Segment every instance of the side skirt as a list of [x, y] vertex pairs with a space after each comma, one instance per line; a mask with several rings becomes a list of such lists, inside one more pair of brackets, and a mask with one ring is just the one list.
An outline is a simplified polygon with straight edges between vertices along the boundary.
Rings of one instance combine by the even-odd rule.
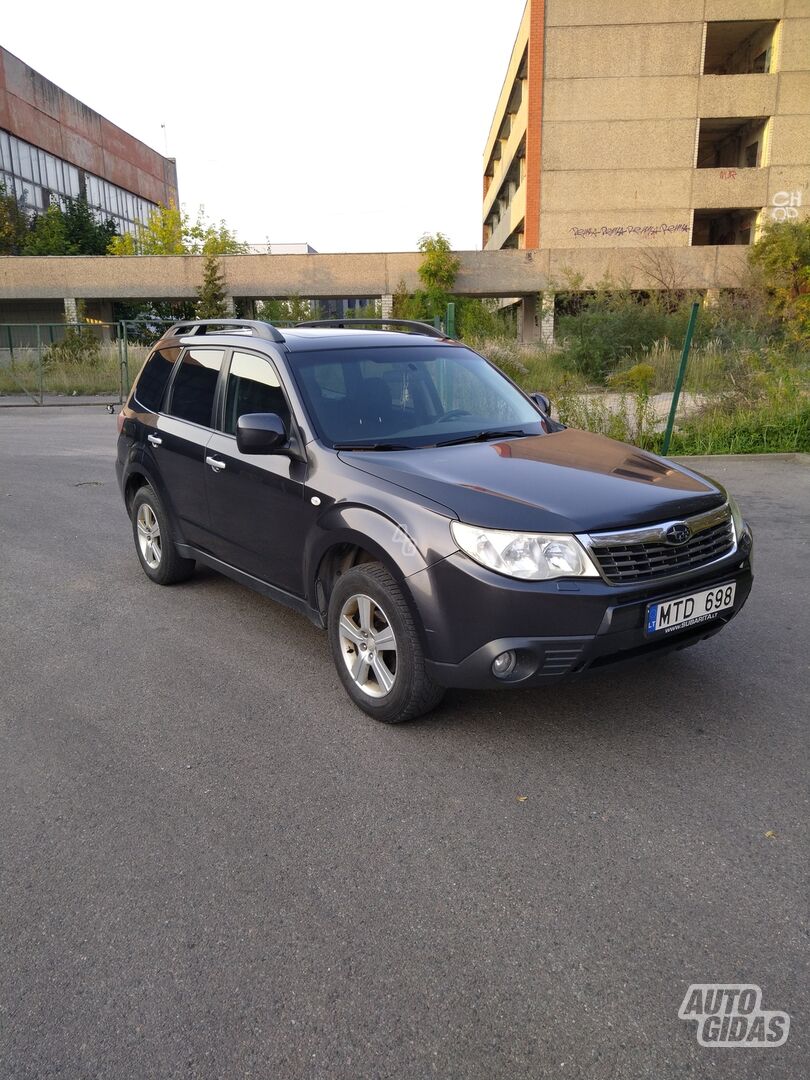
[[321, 614], [309, 605], [305, 599], [285, 591], [245, 572], [190, 545], [176, 542], [176, 549], [181, 556], [195, 560], [249, 588], [306, 616], [313, 624], [322, 629], [325, 625]]

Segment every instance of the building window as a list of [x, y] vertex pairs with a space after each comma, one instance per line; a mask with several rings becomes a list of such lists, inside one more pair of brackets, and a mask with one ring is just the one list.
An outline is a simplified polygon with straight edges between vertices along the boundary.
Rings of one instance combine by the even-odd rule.
[[697, 157], [697, 168], [741, 168], [756, 167], [762, 164], [760, 149], [763, 144], [768, 118], [762, 117], [734, 118], [704, 118], [700, 120]]
[[756, 227], [756, 223], [760, 208], [727, 208], [723, 209], [695, 209], [694, 214], [692, 236], [692, 246], [718, 245], [722, 246], [751, 244]]
[[774, 38], [777, 22], [773, 20], [752, 20], [748, 21], [721, 21], [707, 23], [703, 73], [709, 75], [768, 73], [771, 69]]
[[146, 224], [156, 205], [95, 176], [82, 172], [75, 166], [4, 131], [0, 131], [0, 183], [34, 214], [46, 210], [52, 200], [64, 207], [67, 199], [85, 196], [89, 206], [103, 219], [112, 218], [119, 233], [134, 233], [140, 225]]

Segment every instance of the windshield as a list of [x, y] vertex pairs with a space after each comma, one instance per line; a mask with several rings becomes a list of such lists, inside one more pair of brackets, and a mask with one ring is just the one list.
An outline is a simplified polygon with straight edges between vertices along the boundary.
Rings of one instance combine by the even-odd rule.
[[499, 434], [537, 434], [544, 430], [539, 412], [506, 378], [481, 357], [467, 349], [438, 342], [434, 345], [332, 350], [324, 353], [295, 353], [291, 366], [320, 438], [335, 448], [370, 446], [382, 449], [402, 449], [464, 441], [466, 437], [497, 438]]

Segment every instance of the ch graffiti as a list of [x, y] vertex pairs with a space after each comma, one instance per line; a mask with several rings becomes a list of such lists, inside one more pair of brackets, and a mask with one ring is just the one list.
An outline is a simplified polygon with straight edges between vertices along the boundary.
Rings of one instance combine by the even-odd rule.
[[802, 193], [799, 189], [792, 191], [782, 191], [775, 193], [771, 200], [770, 217], [776, 222], [783, 222], [797, 219], [802, 202]]

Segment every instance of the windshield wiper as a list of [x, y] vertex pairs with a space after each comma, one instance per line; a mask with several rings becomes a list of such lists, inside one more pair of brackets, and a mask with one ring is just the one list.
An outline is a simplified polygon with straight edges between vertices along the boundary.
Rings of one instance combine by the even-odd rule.
[[368, 443], [364, 444], [348, 443], [333, 443], [333, 449], [347, 451], [392, 451], [413, 449], [414, 447], [406, 444], [388, 443], [381, 442], [379, 443]]
[[501, 429], [488, 429], [468, 435], [463, 435], [453, 439], [437, 442], [435, 446], [440, 447], [482, 441], [494, 440], [500, 438], [508, 438], [526, 436], [530, 434], [522, 429], [507, 430]]

